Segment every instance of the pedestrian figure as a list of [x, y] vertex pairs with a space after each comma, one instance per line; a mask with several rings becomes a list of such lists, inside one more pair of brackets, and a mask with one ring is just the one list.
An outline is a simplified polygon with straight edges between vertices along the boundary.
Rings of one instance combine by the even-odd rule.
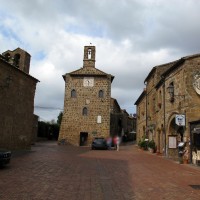
[[119, 136], [115, 136], [114, 139], [114, 144], [116, 148], [117, 151], [119, 151], [119, 148], [120, 140]]
[[110, 150], [111, 149], [112, 139], [111, 137], [108, 137], [106, 141], [107, 143], [108, 149]]

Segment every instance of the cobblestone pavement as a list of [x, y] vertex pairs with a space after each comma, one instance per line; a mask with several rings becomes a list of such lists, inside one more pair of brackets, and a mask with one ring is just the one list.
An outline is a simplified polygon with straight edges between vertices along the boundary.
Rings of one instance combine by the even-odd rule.
[[121, 146], [119, 152], [112, 150], [105, 151], [91, 150], [87, 147], [58, 146], [55, 142], [45, 142], [34, 145], [30, 151], [19, 153], [14, 155], [9, 166], [0, 169], [0, 200], [92, 200], [156, 200], [185, 200], [191, 200], [200, 199], [200, 188], [195, 189], [190, 185], [200, 186], [200, 168], [190, 165], [179, 164], [171, 160], [138, 149], [136, 145]]

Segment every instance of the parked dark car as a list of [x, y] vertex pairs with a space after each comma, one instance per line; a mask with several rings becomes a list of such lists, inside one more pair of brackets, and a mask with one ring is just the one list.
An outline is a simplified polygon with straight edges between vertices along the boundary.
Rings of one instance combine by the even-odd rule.
[[102, 138], [95, 138], [92, 143], [91, 149], [92, 147], [93, 151], [95, 149], [108, 149], [108, 148], [107, 144], [106, 139]]
[[2, 166], [6, 165], [10, 162], [11, 156], [11, 151], [0, 149], [0, 166]]

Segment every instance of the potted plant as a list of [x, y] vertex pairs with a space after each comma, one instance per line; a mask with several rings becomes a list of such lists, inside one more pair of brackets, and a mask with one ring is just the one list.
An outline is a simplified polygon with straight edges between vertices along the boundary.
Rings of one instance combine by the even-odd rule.
[[140, 147], [142, 150], [146, 150], [146, 143], [143, 139], [140, 143]]
[[156, 149], [156, 145], [154, 140], [150, 140], [152, 141], [149, 141], [148, 146], [149, 150], [151, 153], [155, 153]]
[[189, 152], [188, 147], [185, 147], [185, 149], [183, 155], [183, 164], [188, 164], [189, 156]]

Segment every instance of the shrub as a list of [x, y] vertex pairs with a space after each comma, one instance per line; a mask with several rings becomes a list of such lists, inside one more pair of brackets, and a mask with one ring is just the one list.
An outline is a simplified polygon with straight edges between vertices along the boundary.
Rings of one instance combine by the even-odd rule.
[[151, 140], [150, 142], [149, 140], [148, 147], [154, 150], [156, 149], [156, 145], [154, 140]]
[[142, 140], [140, 144], [141, 148], [144, 148], [142, 149], [147, 150], [148, 149], [148, 145], [147, 141], [143, 140]]

